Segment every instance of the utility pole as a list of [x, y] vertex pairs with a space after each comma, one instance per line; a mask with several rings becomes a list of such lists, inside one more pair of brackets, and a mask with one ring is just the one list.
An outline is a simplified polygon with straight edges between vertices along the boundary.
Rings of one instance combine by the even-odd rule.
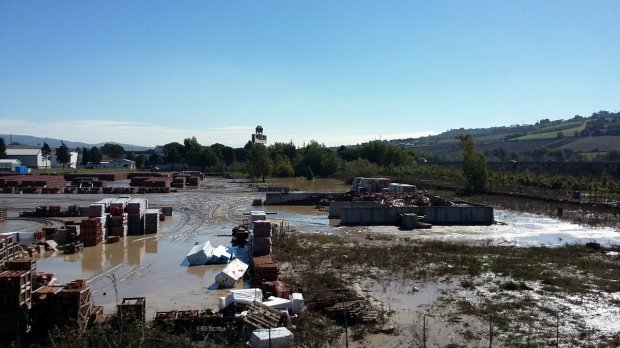
[[489, 341], [489, 348], [492, 348], [493, 334], [493, 317], [492, 315], [490, 316], [489, 325], [490, 334]]
[[345, 297], [344, 293], [342, 293], [343, 313], [345, 329], [345, 344], [346, 348], [348, 348], [349, 347], [348, 342], [348, 330], [347, 315], [345, 301]]
[[427, 321], [425, 313], [423, 316], [423, 348], [426, 348], [426, 323]]

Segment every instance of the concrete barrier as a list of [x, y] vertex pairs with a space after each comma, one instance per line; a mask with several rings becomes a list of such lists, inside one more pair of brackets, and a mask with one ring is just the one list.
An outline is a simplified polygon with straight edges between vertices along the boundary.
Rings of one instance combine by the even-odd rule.
[[379, 203], [372, 201], [332, 201], [329, 205], [329, 219], [339, 219], [341, 216], [341, 211], [345, 208], [360, 207], [368, 208], [372, 207], [376, 207]]
[[300, 191], [296, 192], [279, 192], [275, 193], [269, 192], [266, 193], [266, 198], [264, 202], [265, 205], [279, 205], [296, 204], [305, 201], [311, 197], [325, 197], [336, 194], [342, 194], [340, 193], [312, 192], [307, 192]]
[[494, 217], [493, 208], [488, 206], [457, 206], [455, 207], [344, 207], [341, 209], [340, 218], [342, 225], [392, 225], [396, 224], [399, 215], [411, 213], [427, 217], [423, 221], [434, 225], [491, 225], [494, 221]]

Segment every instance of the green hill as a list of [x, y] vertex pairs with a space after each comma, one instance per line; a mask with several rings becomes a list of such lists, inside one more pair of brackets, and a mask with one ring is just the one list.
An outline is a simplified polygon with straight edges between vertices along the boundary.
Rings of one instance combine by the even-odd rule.
[[535, 160], [617, 160], [620, 147], [620, 113], [612, 113], [605, 111], [600, 111], [588, 117], [575, 116], [567, 120], [542, 120], [532, 125], [519, 125], [472, 129], [453, 129], [434, 136], [415, 138], [391, 140], [390, 143], [400, 145], [415, 151], [421, 156], [441, 161], [460, 160], [462, 153], [457, 139], [460, 134], [472, 134], [476, 141], [478, 151], [485, 153], [490, 160], [508, 160], [512, 159]]

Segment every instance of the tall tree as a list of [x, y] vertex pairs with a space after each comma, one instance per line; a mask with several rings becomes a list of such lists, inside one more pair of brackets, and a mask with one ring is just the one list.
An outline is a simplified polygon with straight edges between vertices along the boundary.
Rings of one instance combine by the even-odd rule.
[[90, 149], [89, 154], [89, 161], [93, 163], [94, 164], [99, 164], [101, 161], [103, 156], [101, 151], [98, 147], [94, 146]]
[[143, 169], [145, 164], [145, 156], [141, 154], [135, 156], [136, 168], [139, 169]]
[[487, 183], [488, 177], [487, 162], [484, 156], [476, 152], [474, 137], [470, 134], [459, 134], [460, 145], [463, 150], [463, 172], [466, 182], [466, 192], [471, 194], [483, 192]]
[[44, 159], [46, 168], [50, 166], [50, 162], [52, 158], [52, 151], [49, 145], [45, 142], [41, 148], [42, 158]]
[[91, 160], [90, 161], [89, 150], [85, 147], [83, 147], [82, 152], [82, 157], [81, 164], [83, 167], [87, 167], [86, 166]]
[[110, 143], [105, 143], [101, 148], [101, 152], [105, 155], [112, 159], [118, 159], [122, 158], [125, 154], [125, 150], [124, 147], [118, 144]]
[[183, 161], [184, 146], [177, 142], [173, 142], [164, 145], [164, 161], [170, 164], [172, 169], [174, 169], [174, 163], [178, 163]]
[[231, 147], [226, 146], [222, 148], [222, 159], [225, 165], [225, 170], [227, 171], [229, 166], [235, 161], [235, 151], [236, 150]]
[[0, 138], [0, 159], [6, 159], [7, 156], [6, 151], [6, 145], [3, 138]]
[[246, 170], [251, 177], [262, 177], [262, 181], [265, 182], [265, 177], [271, 175], [272, 166], [272, 162], [267, 149], [263, 144], [254, 144], [251, 150], [246, 163]]
[[195, 136], [193, 137], [184, 139], [184, 143], [183, 150], [185, 162], [190, 166], [199, 166], [201, 161], [201, 157], [203, 150], [202, 146], [197, 140]]
[[156, 153], [154, 153], [149, 156], [148, 161], [151, 166], [155, 166], [161, 163], [162, 159], [161, 156]]
[[57, 148], [56, 149], [56, 158], [57, 162], [62, 164], [63, 168], [64, 169], [66, 165], [70, 162], [71, 158], [71, 155], [67, 146], [61, 140], [61, 146]]

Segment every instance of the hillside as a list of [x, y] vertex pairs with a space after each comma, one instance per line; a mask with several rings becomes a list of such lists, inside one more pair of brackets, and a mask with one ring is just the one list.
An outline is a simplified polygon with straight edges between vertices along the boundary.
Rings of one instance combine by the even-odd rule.
[[[52, 149], [61, 146], [62, 141], [68, 148], [73, 149], [81, 148], [85, 147], [89, 149], [93, 147], [101, 147], [106, 143], [90, 144], [81, 142], [77, 142], [61, 139], [42, 137], [38, 137], [27, 135], [22, 135], [0, 134], [0, 138], [4, 138], [5, 144], [15, 143], [32, 146], [41, 147], [45, 141]], [[128, 151], [145, 151], [149, 149], [149, 147], [127, 144], [118, 144]], [[116, 143], [111, 141], [110, 143]]]
[[618, 151], [620, 147], [620, 113], [611, 113], [604, 110], [587, 117], [577, 116], [567, 120], [559, 120], [551, 121], [547, 119], [542, 120], [532, 125], [518, 125], [494, 127], [481, 129], [453, 129], [437, 135], [418, 138], [391, 140], [390, 143], [404, 146], [417, 152], [423, 156], [438, 160], [458, 160], [462, 156], [458, 138], [459, 134], [472, 134], [476, 140], [478, 150], [483, 153], [491, 160], [523, 159], [534, 160], [554, 159], [559, 160], [618, 160]]

